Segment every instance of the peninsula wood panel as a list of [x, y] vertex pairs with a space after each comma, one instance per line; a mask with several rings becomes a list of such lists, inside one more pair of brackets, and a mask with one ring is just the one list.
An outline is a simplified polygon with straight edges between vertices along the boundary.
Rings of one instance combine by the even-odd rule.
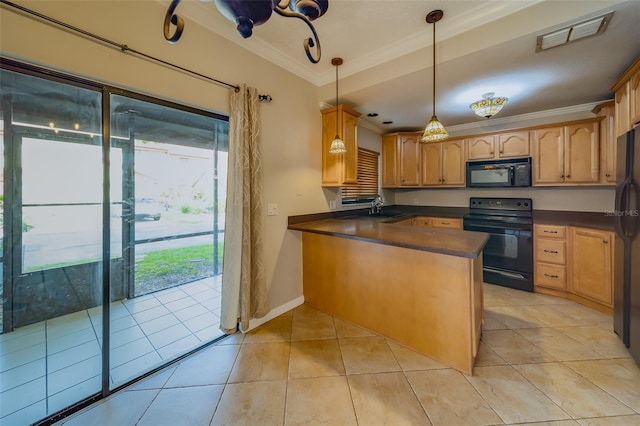
[[475, 259], [441, 254], [313, 233], [303, 233], [303, 283], [305, 303], [338, 318], [353, 322], [406, 345], [465, 373], [471, 375], [478, 348], [483, 314], [482, 287], [482, 256]]

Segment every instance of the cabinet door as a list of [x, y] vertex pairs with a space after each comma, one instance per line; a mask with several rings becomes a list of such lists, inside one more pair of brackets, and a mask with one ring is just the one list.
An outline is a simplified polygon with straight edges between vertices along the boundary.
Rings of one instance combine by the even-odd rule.
[[465, 186], [465, 164], [464, 147], [465, 139], [442, 142], [442, 159], [441, 163], [442, 173], [442, 184], [452, 186]]
[[427, 144], [422, 144], [421, 149], [422, 156], [421, 161], [421, 181], [422, 185], [427, 186], [439, 185], [442, 184], [442, 165], [441, 161], [442, 157], [442, 143], [425, 143]]
[[584, 228], [570, 227], [570, 256], [571, 260], [570, 279], [571, 292], [611, 307], [613, 298], [612, 281], [613, 236], [611, 232]]
[[543, 184], [560, 183], [564, 182], [564, 138], [563, 127], [553, 127], [549, 128], [538, 129], [534, 131], [533, 152], [533, 184]]
[[399, 162], [398, 147], [398, 139], [396, 135], [382, 135], [382, 187], [396, 187], [399, 183], [399, 177], [398, 166]]
[[342, 113], [343, 126], [342, 136], [347, 152], [343, 156], [343, 183], [348, 184], [358, 184], [358, 169], [357, 171], [358, 157], [357, 128], [358, 118], [344, 110]]
[[431, 217], [431, 228], [439, 228], [450, 229], [463, 230], [463, 224], [462, 219], [452, 218], [443, 218]]
[[420, 182], [420, 171], [419, 167], [420, 157], [420, 149], [419, 136], [417, 135], [404, 135], [400, 136], [401, 162], [400, 166], [401, 186], [418, 186]]
[[630, 127], [636, 126], [640, 124], [640, 71], [637, 71], [631, 78], [629, 82], [629, 107]]
[[565, 175], [565, 182], [576, 183], [597, 183], [599, 180], [599, 130], [597, 122], [585, 123], [565, 126], [565, 163], [564, 167]]
[[604, 117], [599, 124], [599, 132], [601, 149], [600, 168], [600, 182], [604, 184], [615, 184], [616, 178], [616, 159], [617, 145], [615, 135], [614, 123], [615, 119], [614, 114], [614, 105], [612, 101], [610, 104], [602, 107], [599, 114]]
[[334, 155], [329, 153], [330, 146], [337, 132], [341, 132], [341, 124], [338, 120], [338, 129], [336, 129], [336, 116], [337, 112], [335, 108], [322, 111], [322, 186], [342, 186], [342, 181], [343, 155]]
[[627, 132], [631, 129], [630, 114], [629, 90], [630, 82], [621, 87], [615, 94], [615, 123], [616, 121], [615, 130], [616, 138]]
[[497, 135], [498, 151], [498, 158], [526, 157], [530, 155], [530, 139], [528, 131], [518, 132], [504, 133]]
[[488, 136], [484, 136], [472, 138], [469, 138], [467, 144], [467, 159], [471, 161], [476, 160], [480, 160], [493, 159], [495, 156], [495, 149], [494, 138], [493, 134]]
[[431, 225], [431, 218], [429, 217], [421, 217], [419, 216], [414, 218], [414, 220], [413, 225], [421, 227], [430, 227]]

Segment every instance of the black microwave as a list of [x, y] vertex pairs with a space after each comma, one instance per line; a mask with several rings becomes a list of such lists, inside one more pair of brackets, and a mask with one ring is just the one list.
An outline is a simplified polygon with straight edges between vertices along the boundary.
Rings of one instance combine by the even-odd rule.
[[466, 187], [527, 187], [531, 186], [531, 157], [521, 158], [484, 161], [475, 161], [466, 163]]

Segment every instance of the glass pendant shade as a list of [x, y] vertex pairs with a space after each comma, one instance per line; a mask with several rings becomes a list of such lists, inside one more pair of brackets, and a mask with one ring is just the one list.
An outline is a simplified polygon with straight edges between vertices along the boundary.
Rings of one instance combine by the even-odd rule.
[[344, 142], [340, 139], [339, 135], [336, 135], [334, 139], [331, 144], [329, 151], [330, 154], [343, 154], [347, 152]]
[[426, 127], [422, 138], [420, 139], [424, 142], [431, 142], [446, 140], [449, 136], [445, 128], [439, 121], [434, 114], [429, 122]]
[[499, 112], [508, 100], [508, 98], [504, 97], [494, 97], [494, 92], [483, 94], [483, 99], [475, 102], [470, 105], [470, 107], [474, 112], [477, 115], [482, 117], [489, 118]]

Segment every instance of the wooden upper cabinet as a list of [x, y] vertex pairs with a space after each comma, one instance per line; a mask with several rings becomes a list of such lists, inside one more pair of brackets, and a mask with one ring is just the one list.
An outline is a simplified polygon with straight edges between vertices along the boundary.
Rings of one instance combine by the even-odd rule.
[[386, 134], [382, 136], [382, 187], [395, 187], [399, 186], [399, 141], [395, 134]]
[[468, 138], [467, 143], [467, 160], [472, 161], [498, 159], [506, 158], [525, 157], [530, 156], [530, 138], [529, 131], [516, 131]]
[[564, 182], [564, 131], [563, 127], [552, 127], [548, 128], [538, 129], [534, 131], [533, 149], [533, 167], [532, 176], [533, 184], [541, 184], [560, 183]]
[[495, 158], [495, 139], [494, 135], [489, 135], [487, 136], [482, 136], [470, 138], [467, 141], [467, 158], [469, 161], [480, 160], [487, 160]]
[[416, 133], [412, 134], [400, 134], [400, 186], [420, 186], [420, 135]]
[[610, 90], [615, 93], [615, 134], [616, 138], [627, 132], [640, 124], [640, 58], [638, 58], [625, 72], [613, 86]]
[[465, 161], [465, 139], [460, 139], [458, 140], [452, 140], [441, 142], [442, 146], [442, 158], [441, 162], [442, 166], [442, 184], [450, 186], [464, 186], [466, 178]]
[[442, 143], [424, 143], [421, 148], [421, 184], [425, 186], [433, 186], [442, 184]]
[[422, 144], [421, 184], [424, 186], [465, 186], [465, 170], [464, 153], [465, 139]]
[[568, 123], [567, 125], [537, 129], [533, 131], [533, 185], [573, 185], [596, 184], [600, 182], [600, 168], [599, 119]]
[[639, 68], [631, 78], [629, 82], [629, 90], [630, 122], [632, 128], [640, 126], [640, 70]]
[[530, 155], [530, 135], [529, 131], [518, 131], [520, 132], [502, 133], [497, 135], [498, 153], [498, 158], [526, 157]]
[[575, 227], [570, 227], [570, 247], [571, 257], [569, 286], [571, 292], [600, 303], [608, 307], [612, 307], [613, 301], [613, 276], [612, 272], [613, 250], [613, 232]]
[[600, 154], [600, 183], [607, 185], [613, 185], [616, 181], [616, 166], [617, 140], [615, 136], [615, 102], [613, 100], [597, 105], [592, 112], [604, 118], [599, 122]]
[[599, 157], [600, 153], [599, 140], [599, 129], [598, 122], [585, 123], [570, 125], [564, 127], [565, 146], [565, 161], [564, 166], [565, 182], [576, 183], [595, 183], [599, 182]]
[[[343, 105], [322, 110], [322, 186], [337, 187], [347, 184], [353, 184], [357, 183], [357, 152], [358, 148], [357, 139], [357, 126], [360, 113], [350, 108]], [[340, 135], [345, 145], [347, 152], [344, 154], [335, 155], [329, 153], [330, 146], [337, 132]], [[338, 118], [338, 128], [336, 131], [336, 113]]]

